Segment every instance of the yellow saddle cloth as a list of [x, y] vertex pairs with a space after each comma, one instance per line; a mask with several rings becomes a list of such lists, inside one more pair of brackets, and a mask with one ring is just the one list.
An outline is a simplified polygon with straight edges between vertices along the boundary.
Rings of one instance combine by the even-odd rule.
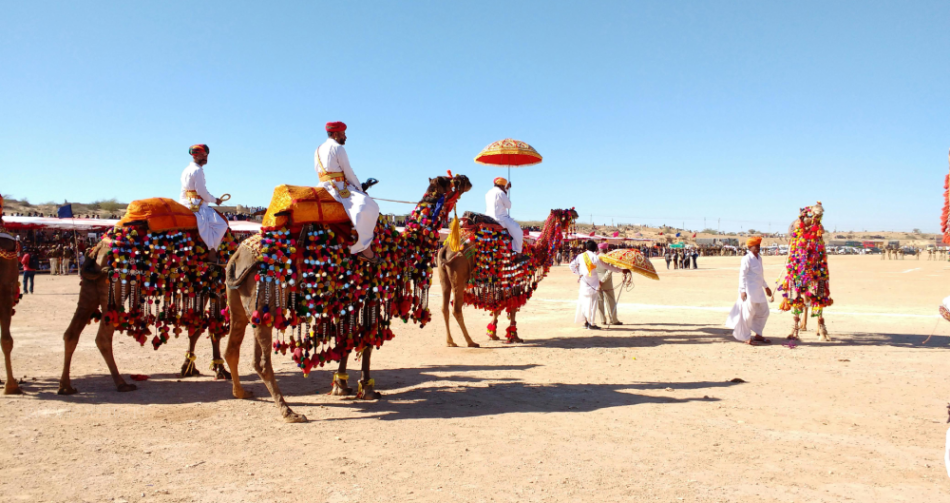
[[193, 212], [176, 201], [168, 198], [150, 198], [131, 202], [128, 206], [126, 214], [117, 225], [121, 227], [146, 222], [151, 232], [157, 232], [173, 230], [191, 230], [197, 228], [197, 221]]
[[349, 219], [342, 204], [338, 202], [324, 189], [320, 187], [312, 187], [281, 185], [275, 188], [272, 198], [262, 222], [262, 228], [272, 228], [291, 227], [311, 223], [330, 224], [349, 223]]

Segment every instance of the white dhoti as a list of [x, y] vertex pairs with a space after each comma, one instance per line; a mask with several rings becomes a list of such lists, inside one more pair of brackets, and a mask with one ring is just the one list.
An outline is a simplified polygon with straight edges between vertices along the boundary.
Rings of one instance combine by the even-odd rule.
[[746, 301], [741, 300], [741, 293], [729, 314], [725, 326], [733, 330], [734, 339], [744, 342], [750, 341], [753, 333], [762, 335], [768, 318], [770, 313], [769, 307], [767, 302], [757, 302], [753, 303], [749, 297]]
[[604, 324], [618, 324], [619, 322], [617, 315], [617, 303], [614, 291], [611, 271], [607, 271], [601, 279], [601, 289], [599, 293], [598, 308], [602, 320]]
[[201, 204], [200, 208], [195, 213], [197, 221], [198, 233], [204, 243], [208, 246], [210, 250], [217, 250], [223, 238], [229, 227], [227, 221], [213, 209], [206, 204]]
[[518, 253], [522, 253], [524, 236], [523, 232], [519, 224], [509, 216], [503, 216], [496, 219], [508, 232], [510, 234], [512, 241], [511, 245], [514, 252]]
[[574, 320], [575, 324], [583, 324], [588, 323], [595, 326], [595, 317], [597, 310], [598, 290], [591, 287], [582, 277], [580, 284], [578, 302]]
[[380, 212], [378, 204], [363, 191], [355, 188], [351, 185], [345, 187], [349, 190], [349, 197], [341, 197], [340, 192], [345, 186], [344, 182], [324, 181], [319, 184], [336, 200], [342, 204], [358, 235], [357, 242], [350, 247], [350, 253], [356, 254], [371, 246], [373, 241], [375, 228]]

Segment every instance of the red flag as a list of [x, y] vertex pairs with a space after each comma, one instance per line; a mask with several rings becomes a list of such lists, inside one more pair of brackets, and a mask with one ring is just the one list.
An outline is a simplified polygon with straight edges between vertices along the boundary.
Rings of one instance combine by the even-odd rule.
[[618, 237], [619, 235], [619, 231], [616, 231], [612, 233], [612, 237]]
[[697, 234], [695, 233], [693, 233], [692, 237], [695, 238]]
[[661, 235], [661, 236], [665, 233], [661, 232], [657, 235]]
[[593, 237], [595, 236], [595, 232], [591, 232], [589, 235], [589, 237]]

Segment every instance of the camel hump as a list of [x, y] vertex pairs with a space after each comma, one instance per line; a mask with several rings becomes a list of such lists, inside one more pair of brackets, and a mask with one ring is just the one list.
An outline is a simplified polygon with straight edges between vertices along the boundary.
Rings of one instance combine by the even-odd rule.
[[194, 213], [183, 205], [172, 199], [166, 198], [149, 198], [131, 202], [128, 206], [126, 213], [116, 226], [123, 227], [142, 225], [147, 225], [150, 231], [155, 232], [178, 230], [197, 230], [197, 222]]
[[349, 219], [342, 204], [335, 200], [331, 194], [321, 187], [315, 187], [280, 185], [275, 188], [261, 227], [268, 228], [294, 227], [306, 224], [332, 224], [349, 223]]

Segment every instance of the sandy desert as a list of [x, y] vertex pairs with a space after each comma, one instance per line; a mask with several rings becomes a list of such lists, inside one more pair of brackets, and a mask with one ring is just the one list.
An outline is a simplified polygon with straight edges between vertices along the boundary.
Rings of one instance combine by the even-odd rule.
[[[287, 356], [275, 359], [279, 382], [295, 411], [308, 415], [309, 424], [285, 424], [250, 365], [251, 338], [245, 340], [241, 375], [257, 399], [233, 400], [230, 385], [210, 377], [178, 378], [186, 340], [174, 340], [158, 351], [116, 334], [116, 359], [123, 374], [148, 374], [137, 391], [117, 394], [94, 342], [95, 325], [86, 329], [73, 362], [73, 383], [81, 392], [70, 397], [56, 394], [63, 356], [62, 334], [75, 307], [79, 278], [39, 276], [34, 293], [22, 299], [13, 321], [15, 374], [23, 379], [24, 396], [0, 396], [0, 501], [234, 502], [525, 501], [801, 502], [950, 501], [950, 481], [943, 461], [950, 382], [946, 379], [950, 324], [937, 316], [937, 305], [947, 294], [950, 263], [925, 260], [881, 260], [880, 256], [833, 256], [829, 258], [833, 306], [825, 312], [833, 343], [818, 343], [812, 330], [796, 348], [782, 345], [792, 322], [775, 301], [766, 332], [774, 344], [754, 348], [734, 341], [722, 322], [735, 299], [739, 257], [700, 257], [698, 270], [669, 270], [655, 258], [661, 281], [635, 277], [635, 289], [621, 294], [619, 313], [624, 325], [596, 332], [572, 324], [578, 285], [566, 266], [554, 267], [519, 317], [519, 332], [526, 344], [507, 346], [484, 337], [488, 314], [466, 308], [468, 326], [481, 348], [446, 348], [440, 291], [430, 292], [433, 322], [424, 328], [398, 323], [396, 338], [374, 355], [375, 379], [384, 399], [364, 402], [328, 396], [332, 372], [326, 368], [304, 378]], [[764, 257], [767, 279], [779, 277], [785, 257]], [[204, 338], [198, 346], [199, 369], [206, 370], [211, 360], [210, 344]]]

